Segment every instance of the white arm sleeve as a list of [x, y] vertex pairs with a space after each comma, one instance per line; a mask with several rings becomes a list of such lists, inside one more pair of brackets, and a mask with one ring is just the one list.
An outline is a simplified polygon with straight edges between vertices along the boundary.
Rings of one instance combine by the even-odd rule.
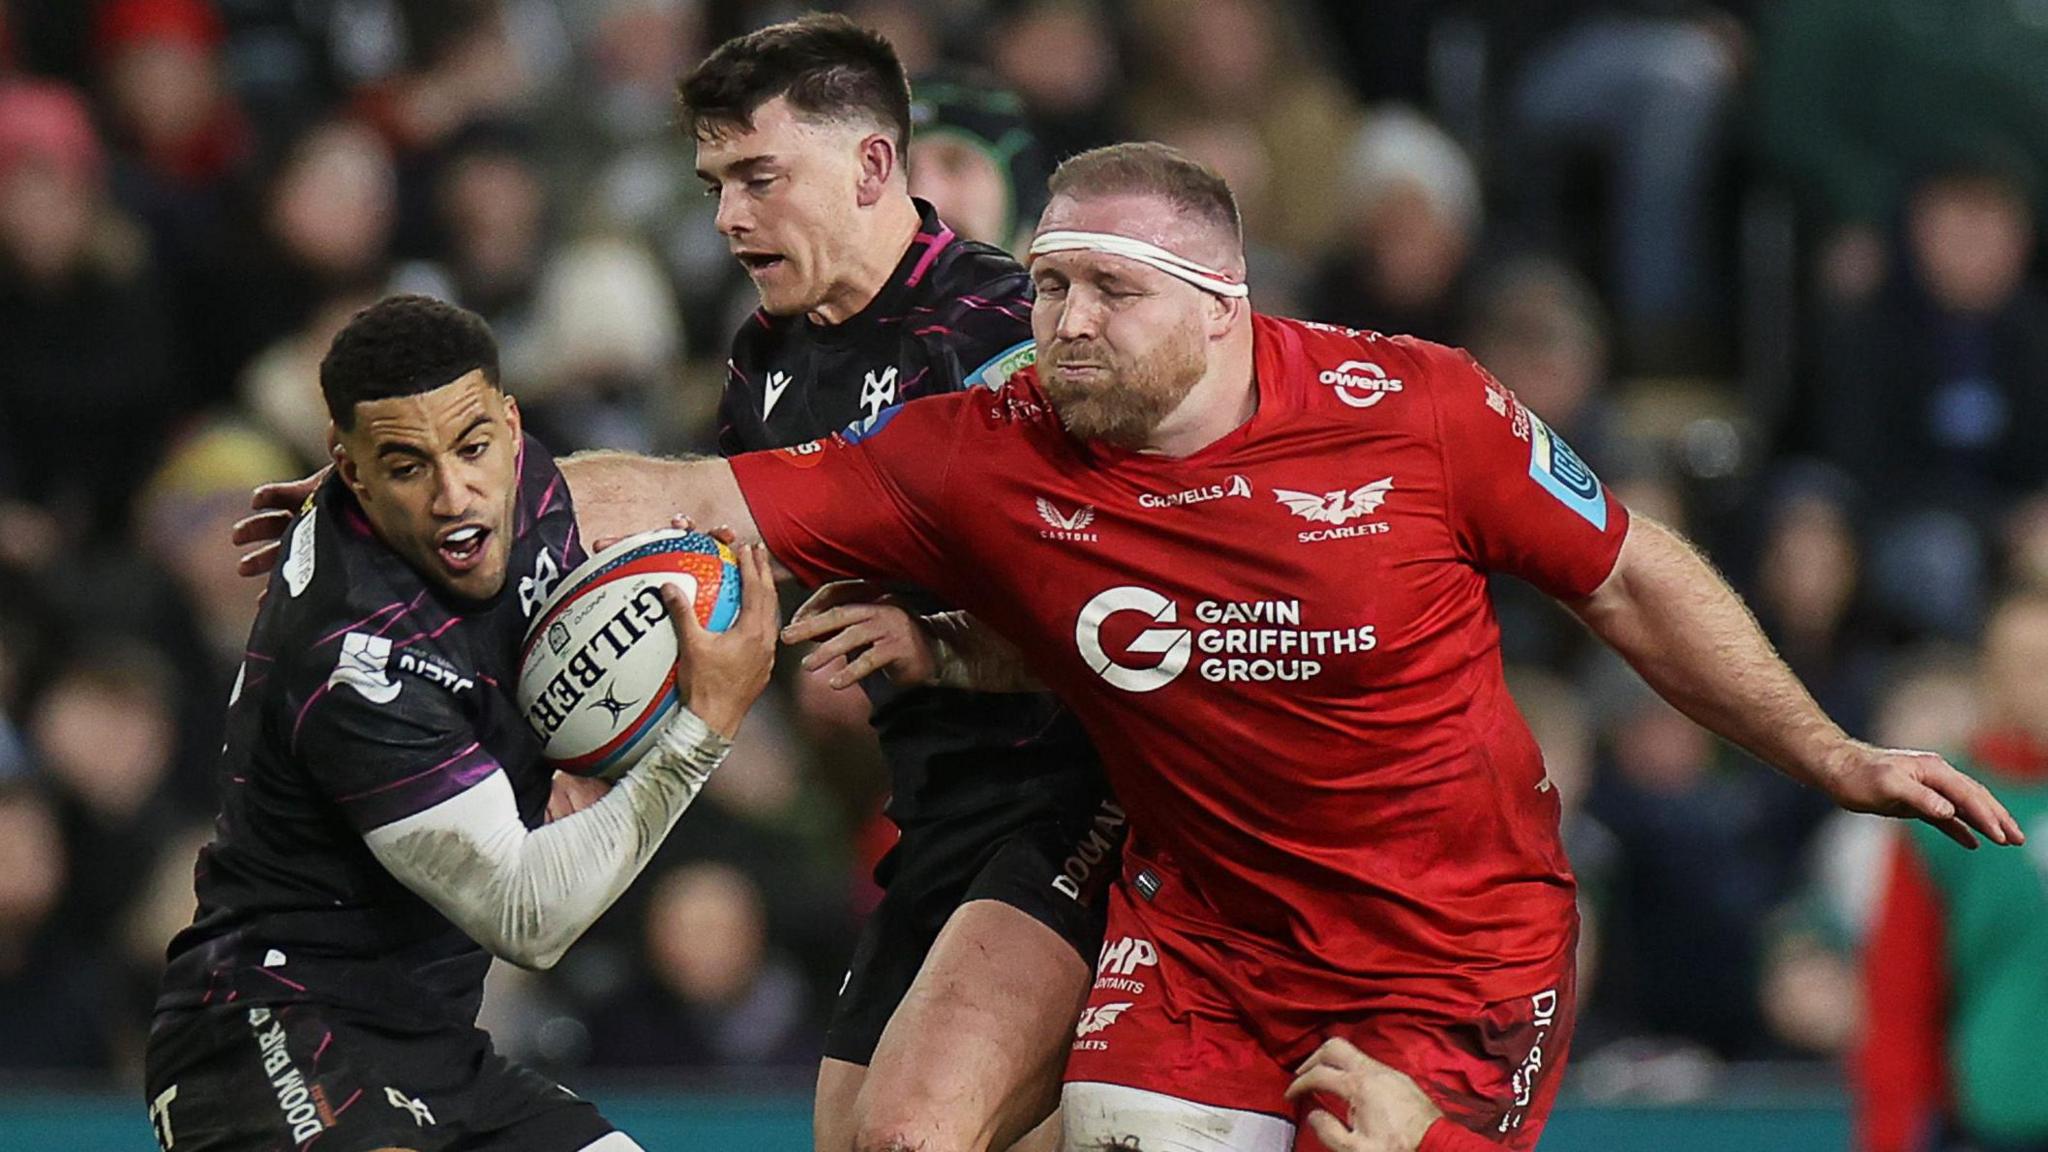
[[685, 707], [666, 723], [654, 747], [595, 804], [535, 830], [522, 823], [509, 780], [501, 768], [463, 792], [422, 811], [366, 832], [364, 838], [381, 865], [494, 955], [528, 968], [549, 968], [632, 882], [731, 746]]

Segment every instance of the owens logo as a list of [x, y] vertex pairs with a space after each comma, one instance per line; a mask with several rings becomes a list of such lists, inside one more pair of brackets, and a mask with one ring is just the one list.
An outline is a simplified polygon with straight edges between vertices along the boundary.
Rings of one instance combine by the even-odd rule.
[[1380, 366], [1370, 361], [1348, 360], [1333, 369], [1326, 369], [1319, 374], [1318, 379], [1323, 384], [1332, 386], [1338, 399], [1348, 406], [1361, 409], [1376, 406], [1388, 394], [1401, 392], [1403, 388], [1402, 380], [1388, 377]]

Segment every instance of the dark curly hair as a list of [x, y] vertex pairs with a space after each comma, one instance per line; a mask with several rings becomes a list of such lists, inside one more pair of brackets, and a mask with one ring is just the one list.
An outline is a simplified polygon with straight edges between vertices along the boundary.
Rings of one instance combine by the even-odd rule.
[[499, 352], [487, 323], [477, 314], [423, 294], [390, 296], [356, 313], [334, 339], [320, 366], [320, 387], [331, 418], [341, 431], [352, 431], [357, 403], [423, 393], [440, 388], [477, 369], [493, 387], [499, 386]]
[[681, 126], [696, 139], [712, 140], [732, 131], [748, 131], [759, 108], [781, 95], [799, 113], [826, 120], [867, 119], [890, 132], [899, 152], [907, 150], [911, 131], [910, 90], [903, 67], [887, 39], [839, 15], [813, 14], [792, 21], [771, 25], [725, 42], [677, 84]]

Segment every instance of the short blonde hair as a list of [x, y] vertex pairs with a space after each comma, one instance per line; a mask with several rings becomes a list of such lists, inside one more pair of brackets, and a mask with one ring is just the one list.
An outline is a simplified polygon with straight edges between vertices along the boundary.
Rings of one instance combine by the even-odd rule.
[[1240, 249], [1243, 242], [1242, 220], [1234, 194], [1225, 180], [1213, 170], [1178, 149], [1158, 142], [1125, 142], [1078, 153], [1061, 163], [1048, 183], [1050, 195], [1074, 197], [1120, 194], [1140, 194], [1156, 196], [1226, 232]]

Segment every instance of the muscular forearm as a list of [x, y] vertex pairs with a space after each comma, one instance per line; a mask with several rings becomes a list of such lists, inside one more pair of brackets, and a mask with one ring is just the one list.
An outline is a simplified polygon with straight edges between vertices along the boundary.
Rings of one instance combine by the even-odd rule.
[[449, 801], [365, 834], [367, 843], [384, 867], [492, 953], [524, 967], [550, 968], [636, 877], [731, 745], [686, 709], [667, 723], [656, 745], [599, 802], [534, 830], [520, 822], [509, 781], [500, 771]]
[[1043, 692], [1048, 689], [1025, 667], [1021, 654], [1003, 638], [965, 612], [954, 611], [921, 617], [922, 623], [934, 640], [935, 682], [941, 686], [987, 692]]
[[560, 461], [560, 468], [569, 485], [582, 535], [592, 542], [669, 526], [671, 516], [684, 515], [701, 528], [730, 526], [741, 544], [758, 540], [758, 531], [728, 462], [715, 457], [658, 458], [618, 452], [600, 451], [575, 454]]
[[1592, 596], [1572, 606], [1589, 627], [1629, 662], [1658, 693], [1692, 719], [1804, 783], [1819, 783], [1848, 741], [1770, 646], [1747, 607], [1691, 544], [1657, 522], [1640, 517], [1633, 521], [1614, 572]]

